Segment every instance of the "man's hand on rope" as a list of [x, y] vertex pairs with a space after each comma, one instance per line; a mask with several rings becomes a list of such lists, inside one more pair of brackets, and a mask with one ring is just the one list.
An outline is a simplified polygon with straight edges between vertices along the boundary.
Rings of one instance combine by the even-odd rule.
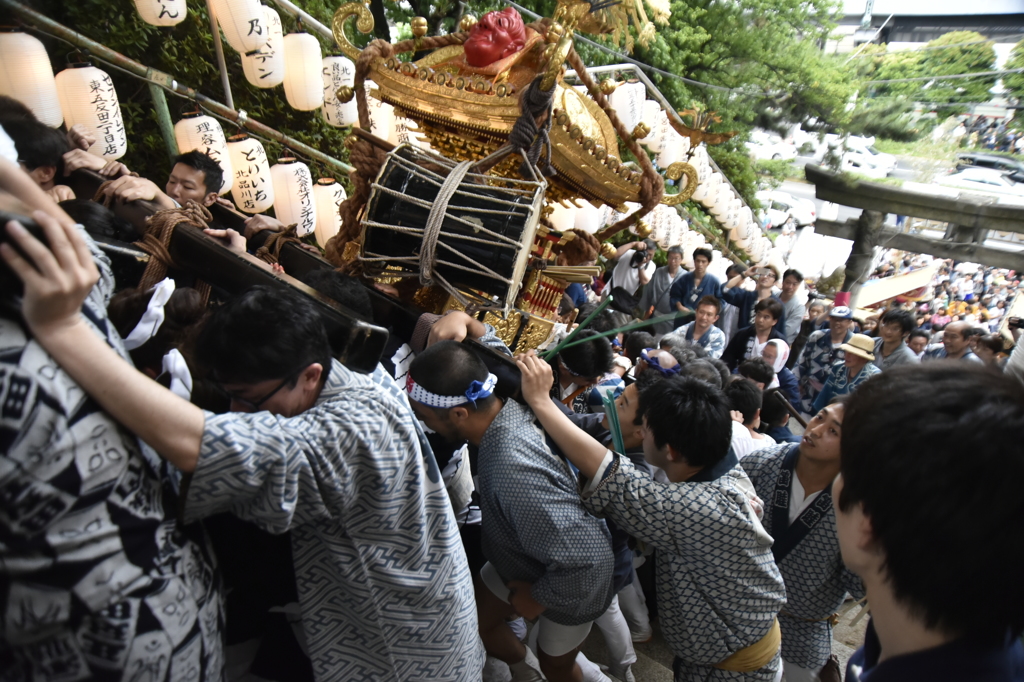
[[261, 214], [256, 214], [245, 220], [244, 236], [249, 240], [255, 234], [261, 231], [268, 230], [274, 232], [283, 232], [288, 228], [282, 222], [272, 217]]

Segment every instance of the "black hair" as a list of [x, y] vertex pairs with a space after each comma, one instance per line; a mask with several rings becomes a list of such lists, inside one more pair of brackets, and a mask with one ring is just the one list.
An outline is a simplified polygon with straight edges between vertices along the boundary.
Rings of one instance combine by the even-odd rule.
[[710, 305], [715, 307], [716, 314], [720, 314], [721, 310], [721, 302], [718, 297], [711, 295], [704, 295], [697, 303], [695, 309], [699, 309], [701, 306]]
[[213, 311], [199, 335], [196, 345], [196, 358], [212, 378], [221, 383], [252, 384], [273, 379], [284, 379], [314, 363], [319, 363], [323, 368], [322, 382], [330, 372], [333, 354], [322, 318], [310, 300], [296, 292], [261, 285], [252, 287]]
[[[473, 381], [485, 382], [489, 373], [487, 366], [470, 348], [459, 342], [449, 340], [435, 343], [416, 356], [409, 368], [409, 374], [415, 382], [430, 392], [443, 396], [463, 396]], [[477, 401], [475, 409], [483, 409], [498, 398], [493, 394]], [[473, 404], [467, 403], [461, 406], [474, 410]], [[448, 411], [441, 408], [430, 408], [440, 412]]]
[[796, 278], [799, 283], [804, 281], [804, 277], [801, 272], [794, 268], [788, 268], [784, 273], [782, 279], [783, 281], [787, 278], [792, 276]]
[[[150, 369], [159, 374], [162, 368], [162, 360], [165, 354], [174, 348], [180, 348], [190, 342], [207, 313], [200, 292], [188, 287], [175, 288], [164, 307], [165, 318], [156, 334], [143, 344], [129, 353], [136, 367]], [[138, 324], [145, 313], [153, 295], [153, 291], [142, 291], [132, 288], [120, 291], [112, 297], [108, 306], [108, 317], [123, 339], [127, 337]]]
[[566, 368], [576, 376], [589, 379], [599, 377], [607, 373], [611, 369], [614, 359], [614, 354], [610, 343], [606, 338], [597, 336], [597, 333], [589, 329], [584, 329], [575, 336], [573, 340], [586, 342], [563, 349], [558, 356]]
[[63, 157], [69, 150], [67, 139], [62, 133], [38, 121], [34, 120], [5, 120], [2, 125], [5, 131], [15, 144], [19, 159], [30, 172], [40, 167], [54, 167], [56, 171], [54, 178], [59, 179], [63, 177], [64, 167]]
[[[679, 374], [682, 376], [690, 376], [710, 384], [720, 389], [723, 387], [723, 381], [720, 373], [717, 367], [707, 358], [698, 358], [682, 366]], [[642, 375], [651, 374], [645, 371]]]
[[1019, 482], [1024, 476], [1024, 451], [1019, 442], [1024, 429], [1024, 385], [982, 366], [949, 362], [897, 366], [871, 378], [858, 387], [846, 407], [841, 439], [843, 485], [838, 502], [844, 512], [861, 503], [876, 543], [885, 553], [883, 570], [898, 602], [906, 606], [930, 628], [954, 635], [986, 636], [1003, 646], [1008, 630], [1016, 637], [1024, 627], [1024, 582], [1014, 567], [1020, 566], [1024, 534], [1024, 497], [1019, 494]]
[[90, 200], [82, 199], [73, 199], [60, 202], [60, 207], [76, 222], [82, 224], [91, 236], [110, 238], [125, 242], [133, 242], [143, 238], [129, 222], [118, 216], [101, 204]]
[[726, 362], [720, 359], [708, 356], [707, 361], [714, 365], [721, 377], [721, 387], [724, 388], [732, 374], [731, 370]]
[[732, 431], [729, 403], [724, 393], [708, 383], [692, 377], [673, 376], [662, 380], [641, 393], [638, 411], [645, 418], [657, 447], [661, 448], [667, 444], [683, 456], [689, 465], [704, 468], [719, 463], [730, 450]]
[[[665, 376], [658, 372], [641, 372], [636, 377], [634, 384], [637, 389], [638, 396], [642, 396], [645, 392], [653, 386], [664, 380]], [[639, 409], [635, 413], [634, 425], [642, 425], [643, 421], [643, 412]]]
[[916, 325], [916, 316], [908, 310], [901, 308], [891, 308], [882, 315], [879, 321], [879, 326], [893, 322], [898, 323], [901, 328], [901, 333], [905, 335], [910, 333]]
[[788, 413], [784, 403], [785, 397], [780, 388], [774, 388], [764, 392], [762, 399], [761, 413], [760, 416], [762, 425], [770, 427], [782, 426]]
[[[612, 315], [612, 310], [605, 309], [589, 322], [586, 329], [598, 332], [606, 332], [616, 328], [616, 322]], [[591, 303], [588, 302], [581, 306], [577, 318], [582, 321], [587, 319], [595, 311], [599, 304]]]
[[762, 311], [767, 311], [777, 321], [782, 318], [784, 310], [782, 303], [777, 299], [770, 297], [768, 297], [757, 302], [753, 308], [755, 315]]
[[750, 379], [742, 379], [732, 382], [724, 389], [731, 409], [738, 411], [743, 415], [743, 424], [748, 426], [752, 424], [762, 406], [762, 391]]
[[677, 362], [680, 366], [684, 366], [696, 360], [698, 356], [693, 345], [686, 341], [684, 345], [678, 344], [674, 344], [662, 349], [670, 354]]
[[646, 238], [642, 240], [646, 246], [649, 253], [653, 255], [657, 250], [657, 244], [654, 240], [649, 238]]
[[556, 311], [557, 316], [561, 318], [572, 312], [575, 308], [575, 301], [567, 294], [563, 293], [562, 298]]
[[969, 339], [974, 336], [984, 336], [986, 332], [982, 329], [978, 327], [973, 326], [969, 326], [963, 330], [962, 335], [965, 340]]
[[727, 278], [730, 279], [736, 276], [741, 275], [746, 271], [746, 268], [738, 264], [734, 263], [727, 268], [726, 273]]
[[623, 344], [625, 355], [629, 360], [635, 364], [638, 360], [642, 351], [647, 348], [654, 347], [655, 343], [655, 337], [651, 334], [645, 331], [634, 331], [626, 334]]
[[979, 346], [983, 346], [995, 353], [1003, 352], [1004, 348], [1003, 337], [998, 334], [988, 334], [982, 336], [977, 342]]
[[698, 248], [694, 249], [692, 257], [695, 261], [698, 256], [704, 256], [708, 260], [709, 264], [713, 259], [713, 254], [711, 249], [703, 247]]
[[366, 289], [357, 278], [326, 268], [308, 271], [300, 277], [300, 281], [352, 311], [362, 319], [371, 322], [373, 321], [373, 310], [369, 294]]
[[767, 387], [775, 377], [775, 372], [773, 366], [766, 360], [762, 357], [748, 358], [739, 364], [738, 369], [739, 374], [756, 382], [762, 383]]
[[210, 156], [197, 150], [178, 155], [173, 161], [171, 165], [183, 164], [193, 169], [204, 173], [204, 183], [207, 193], [214, 192], [220, 193], [224, 180], [224, 175], [221, 166]]
[[930, 342], [931, 336], [928, 332], [922, 329], [916, 329], [909, 333], [908, 339], [908, 343], [912, 339], [918, 337], [926, 338], [925, 339]]
[[16, 121], [25, 120], [36, 121], [37, 119], [31, 109], [19, 100], [6, 95], [0, 95], [0, 125], [6, 127], [8, 121]]

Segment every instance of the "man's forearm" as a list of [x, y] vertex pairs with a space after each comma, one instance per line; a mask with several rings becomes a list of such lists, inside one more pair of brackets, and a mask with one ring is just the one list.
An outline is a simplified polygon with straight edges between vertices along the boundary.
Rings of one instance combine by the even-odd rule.
[[205, 421], [202, 411], [136, 370], [90, 329], [84, 321], [80, 321], [38, 340], [61, 366], [106, 412], [148, 444], [180, 470], [194, 472], [198, 459]]
[[602, 465], [607, 448], [579, 428], [549, 400], [535, 407], [534, 412], [544, 429], [569, 460], [589, 479], [593, 479]]

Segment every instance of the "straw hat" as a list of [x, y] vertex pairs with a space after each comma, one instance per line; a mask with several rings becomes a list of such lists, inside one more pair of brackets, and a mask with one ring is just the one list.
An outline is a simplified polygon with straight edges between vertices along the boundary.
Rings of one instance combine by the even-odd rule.
[[839, 347], [848, 353], [852, 353], [869, 361], [875, 361], [874, 350], [875, 344], [872, 338], [863, 334], [854, 334], [848, 343], [841, 344]]

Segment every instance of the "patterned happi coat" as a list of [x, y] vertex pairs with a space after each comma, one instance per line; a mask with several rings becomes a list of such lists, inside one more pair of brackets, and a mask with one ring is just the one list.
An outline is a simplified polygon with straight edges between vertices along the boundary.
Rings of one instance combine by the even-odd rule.
[[207, 415], [199, 462], [188, 490], [185, 513], [193, 520], [226, 510], [274, 534], [290, 531], [303, 627], [317, 680], [479, 681], [485, 656], [478, 635], [472, 581], [456, 521], [433, 455], [404, 395], [380, 366], [370, 376], [355, 374], [334, 360], [326, 383], [314, 407], [291, 419], [266, 413]]
[[[743, 459], [741, 465], [747, 472], [758, 494], [765, 502], [764, 527], [775, 538], [774, 553], [787, 552], [777, 563], [786, 583], [787, 601], [779, 618], [782, 635], [782, 656], [787, 662], [809, 669], [821, 669], [831, 654], [832, 626], [825, 620], [842, 605], [847, 591], [857, 600], [865, 595], [861, 580], [845, 567], [841, 558], [830, 489], [825, 489], [801, 514], [791, 527], [788, 523], [789, 503], [799, 444], [781, 444], [754, 452]], [[799, 537], [809, 525], [806, 535]]]
[[529, 408], [509, 399], [483, 435], [479, 448], [478, 479], [482, 518], [482, 548], [485, 556], [504, 581], [520, 580], [530, 583], [533, 598], [546, 607], [544, 617], [561, 625], [578, 625], [593, 621], [605, 612], [612, 599], [613, 558], [610, 534], [605, 523], [585, 510], [579, 495], [576, 475], [565, 460], [554, 451]]
[[742, 673], [719, 670], [711, 666], [761, 639], [768, 632], [787, 594], [770, 549], [772, 540], [760, 525], [749, 501], [754, 490], [731, 450], [722, 462], [701, 472], [686, 482], [658, 483], [622, 456], [606, 457], [606, 465], [595, 478], [600, 482], [588, 490], [584, 505], [595, 514], [605, 515], [631, 535], [658, 548], [656, 569], [659, 618], [664, 637], [675, 654], [675, 679], [709, 681], [738, 680], [773, 682], [781, 664], [778, 656], [756, 672]]
[[[20, 302], [2, 291], [4, 312], [0, 313], [0, 606], [0, 680], [97, 681], [143, 680], [161, 682], [222, 680], [221, 597], [213, 558], [201, 526], [179, 527], [176, 473], [89, 398], [26, 331], [19, 319]], [[115, 285], [108, 260], [83, 232], [101, 276], [83, 304], [82, 313], [89, 326], [126, 361], [131, 362], [105, 312]]]
[[[804, 413], [811, 414], [813, 410], [813, 403], [829, 378], [830, 371], [833, 364], [845, 358], [845, 351], [840, 348], [833, 348], [829, 329], [814, 331], [808, 338], [805, 346], [793, 371], [798, 380], [801, 396], [801, 408]], [[848, 343], [853, 335], [852, 331], [848, 331], [842, 343]]]

